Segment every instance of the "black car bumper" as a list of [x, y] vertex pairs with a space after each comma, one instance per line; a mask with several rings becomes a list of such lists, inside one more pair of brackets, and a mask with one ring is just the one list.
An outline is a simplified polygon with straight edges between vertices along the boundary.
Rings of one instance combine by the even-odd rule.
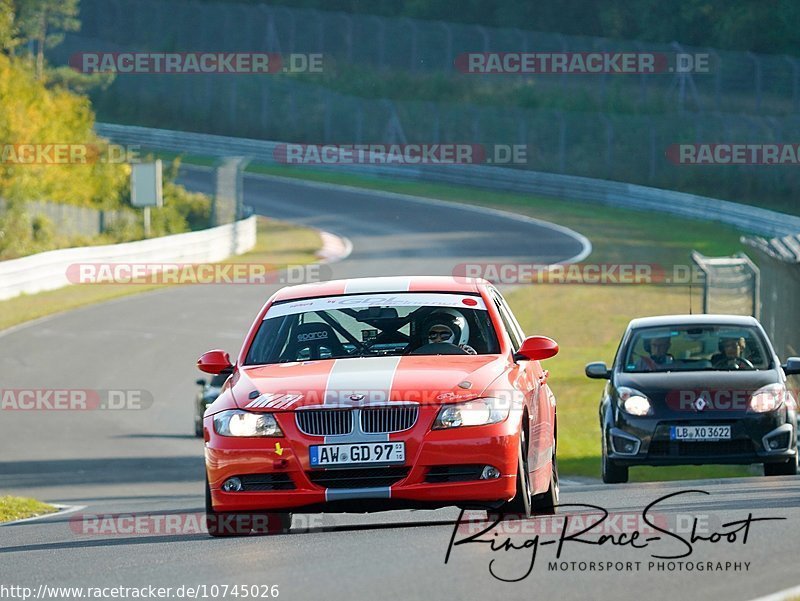
[[[646, 418], [619, 420], [617, 424], [606, 431], [606, 447], [609, 459], [621, 465], [672, 465], [779, 463], [793, 459], [797, 451], [795, 418], [787, 420], [785, 413], [777, 412], [773, 414], [748, 416], [740, 419], [664, 420]], [[671, 426], [706, 426], [711, 425], [731, 425], [731, 439], [709, 440], [672, 440], [671, 435]]]

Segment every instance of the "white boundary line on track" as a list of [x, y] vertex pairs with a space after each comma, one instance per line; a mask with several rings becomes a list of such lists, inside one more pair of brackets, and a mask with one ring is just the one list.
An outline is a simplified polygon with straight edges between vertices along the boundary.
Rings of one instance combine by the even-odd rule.
[[49, 504], [59, 509], [59, 511], [23, 519], [8, 522], [0, 523], [0, 527], [26, 523], [43, 519], [62, 516], [67, 514], [76, 512], [86, 508], [88, 505], [67, 505], [55, 503], [51, 503]]
[[563, 260], [562, 263], [574, 263], [585, 259], [592, 251], [592, 245], [588, 238], [571, 229], [561, 225], [512, 212], [488, 207], [426, 197], [403, 194], [353, 186], [326, 183], [281, 176], [277, 176], [250, 172], [245, 172], [244, 176], [281, 182], [321, 189], [335, 189], [363, 194], [376, 194], [386, 198], [401, 200], [435, 206], [455, 208], [483, 214], [497, 216], [521, 222], [534, 224], [564, 234], [578, 242], [582, 247], [582, 251], [570, 258]]
[[754, 599], [751, 601], [783, 601], [800, 596], [800, 585], [779, 591], [772, 594]]

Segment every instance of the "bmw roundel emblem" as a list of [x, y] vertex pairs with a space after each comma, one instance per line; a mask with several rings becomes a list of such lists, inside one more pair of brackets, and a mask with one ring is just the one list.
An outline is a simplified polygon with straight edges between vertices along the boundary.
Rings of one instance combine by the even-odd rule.
[[353, 394], [348, 398], [352, 401], [357, 402], [364, 400], [365, 396], [364, 394]]

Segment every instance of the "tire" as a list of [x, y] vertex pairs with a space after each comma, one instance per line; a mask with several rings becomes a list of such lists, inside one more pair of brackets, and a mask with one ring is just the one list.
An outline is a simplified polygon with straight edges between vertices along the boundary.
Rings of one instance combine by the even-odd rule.
[[532, 500], [531, 496], [530, 477], [528, 470], [527, 451], [526, 437], [524, 431], [521, 431], [518, 452], [517, 483], [515, 496], [510, 500], [497, 509], [486, 511], [490, 520], [503, 519], [526, 519], [531, 517], [531, 506]]
[[552, 459], [552, 465], [550, 485], [548, 489], [543, 495], [539, 495], [533, 498], [531, 506], [533, 513], [537, 515], [551, 515], [555, 514], [559, 503], [560, 491], [557, 461], [556, 455], [554, 451]]
[[606, 444], [604, 433], [601, 437], [602, 454], [601, 463], [601, 469], [602, 481], [608, 484], [627, 483], [629, 479], [628, 467], [620, 465], [608, 458]]
[[205, 502], [206, 516], [206, 526], [208, 533], [211, 537], [231, 537], [255, 534], [276, 534], [289, 533], [291, 526], [291, 513], [275, 512], [260, 513], [254, 512], [218, 512], [213, 509], [209, 482], [206, 476]]
[[771, 476], [798, 475], [798, 460], [796, 454], [794, 458], [786, 462], [776, 463], [764, 463], [764, 476]]

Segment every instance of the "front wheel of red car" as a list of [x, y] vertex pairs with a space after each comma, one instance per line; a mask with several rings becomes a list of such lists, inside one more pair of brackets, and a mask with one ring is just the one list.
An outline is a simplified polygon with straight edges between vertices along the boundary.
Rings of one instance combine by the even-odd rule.
[[559, 503], [560, 492], [557, 462], [556, 456], [554, 451], [552, 459], [552, 464], [550, 485], [548, 489], [544, 494], [533, 497], [531, 506], [533, 513], [539, 515], [552, 515], [556, 513], [556, 509]]
[[528, 468], [526, 436], [524, 431], [521, 431], [518, 453], [517, 481], [516, 492], [515, 496], [510, 500], [497, 509], [486, 512], [490, 520], [525, 519], [531, 517], [531, 505], [532, 501], [531, 494], [530, 476]]
[[206, 528], [211, 537], [230, 537], [254, 534], [274, 534], [289, 533], [291, 526], [291, 514], [275, 512], [263, 513], [248, 512], [244, 513], [228, 512], [218, 512], [213, 509], [210, 486], [206, 477], [205, 503], [206, 513]]

